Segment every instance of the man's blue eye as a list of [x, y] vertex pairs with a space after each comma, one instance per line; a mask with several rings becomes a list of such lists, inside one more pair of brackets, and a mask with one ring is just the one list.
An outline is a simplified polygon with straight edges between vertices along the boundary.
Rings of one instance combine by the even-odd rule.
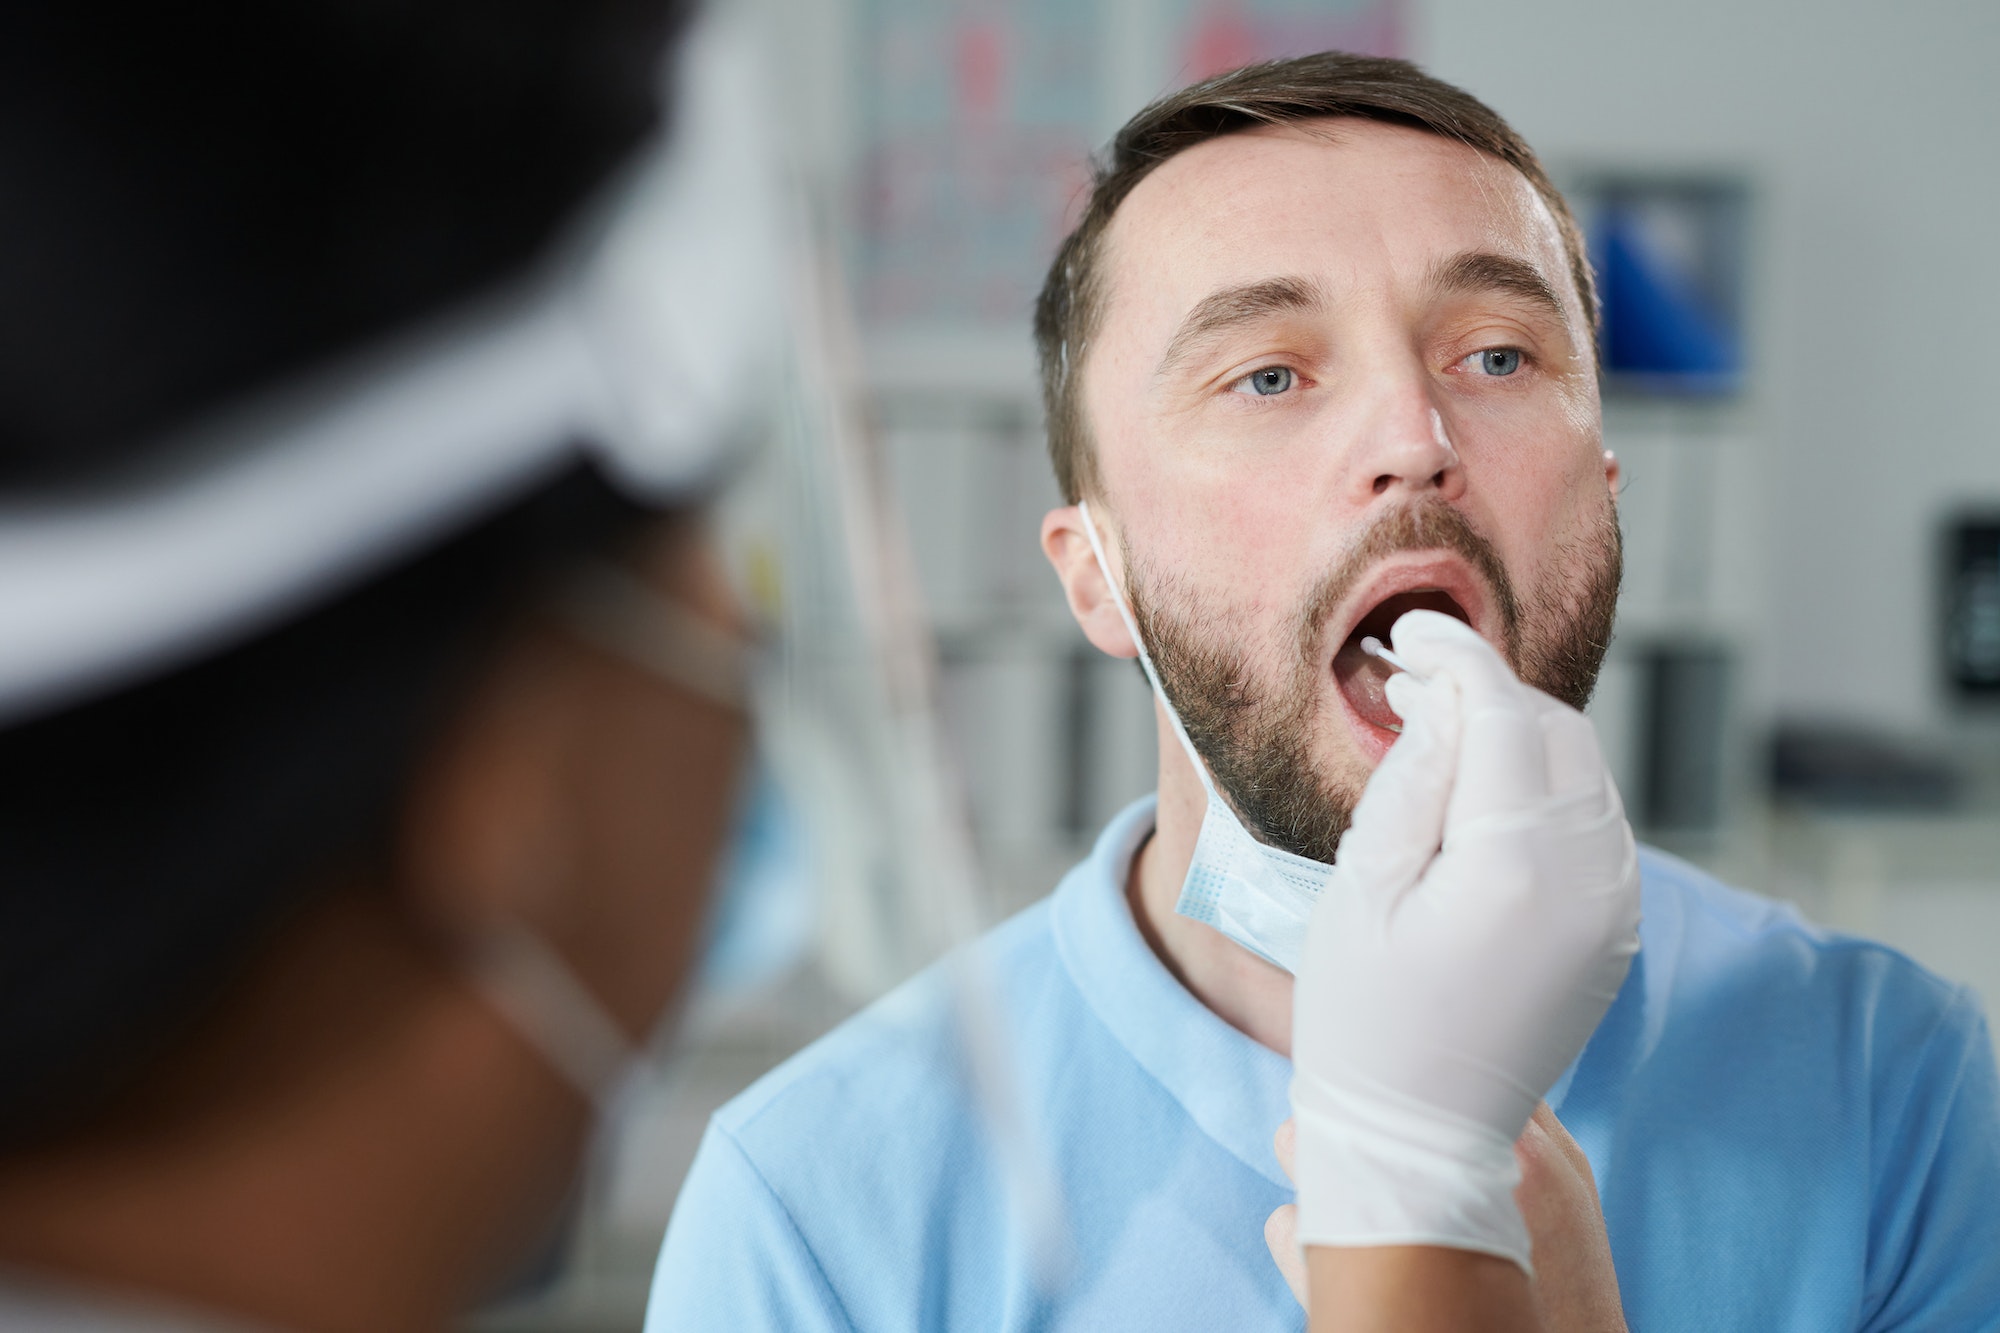
[[1250, 393], [1260, 396], [1270, 396], [1284, 393], [1294, 387], [1295, 379], [1294, 373], [1287, 367], [1267, 367], [1251, 373], [1238, 383], [1248, 387]]
[[1521, 359], [1521, 352], [1517, 349], [1503, 349], [1488, 349], [1479, 354], [1481, 368], [1485, 374], [1498, 377], [1513, 375], [1518, 369]]

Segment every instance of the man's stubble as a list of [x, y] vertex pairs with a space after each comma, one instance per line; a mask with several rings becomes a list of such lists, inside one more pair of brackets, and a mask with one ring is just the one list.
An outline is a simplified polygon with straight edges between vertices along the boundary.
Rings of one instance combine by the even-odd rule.
[[1312, 750], [1314, 721], [1335, 685], [1326, 638], [1328, 616], [1381, 558], [1401, 550], [1445, 549], [1461, 556], [1481, 575], [1494, 600], [1502, 641], [1499, 646], [1521, 679], [1579, 710], [1590, 700], [1610, 640], [1622, 570], [1622, 537], [1610, 502], [1587, 534], [1560, 545], [1549, 577], [1523, 600], [1493, 546], [1450, 504], [1433, 500], [1393, 510], [1367, 527], [1304, 601], [1290, 637], [1297, 656], [1281, 680], [1260, 679], [1225, 613], [1170, 574], [1156, 573], [1125, 551], [1131, 608], [1167, 694], [1212, 776], [1249, 827], [1267, 843], [1330, 864], [1368, 774], [1358, 760], [1352, 772], [1329, 772]]

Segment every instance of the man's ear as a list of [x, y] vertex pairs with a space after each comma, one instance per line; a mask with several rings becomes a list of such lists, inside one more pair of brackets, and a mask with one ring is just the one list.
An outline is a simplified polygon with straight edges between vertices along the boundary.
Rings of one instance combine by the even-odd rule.
[[[1046, 513], [1041, 528], [1041, 546], [1062, 584], [1070, 611], [1091, 644], [1111, 657], [1136, 658], [1139, 651], [1121, 615], [1111, 587], [1095, 557], [1079, 507], [1067, 506]], [[1095, 514], [1100, 538], [1105, 541], [1107, 558], [1115, 560], [1118, 554], [1110, 527], [1101, 514]]]
[[1614, 452], [1608, 449], [1603, 451], [1603, 460], [1607, 482], [1614, 501], [1618, 498], [1622, 479], [1622, 468]]

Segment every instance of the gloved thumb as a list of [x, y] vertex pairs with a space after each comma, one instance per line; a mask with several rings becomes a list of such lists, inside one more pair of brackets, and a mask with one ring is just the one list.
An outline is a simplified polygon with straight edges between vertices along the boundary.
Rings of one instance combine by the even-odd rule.
[[1397, 651], [1434, 683], [1447, 678], [1457, 684], [1461, 700], [1461, 727], [1457, 779], [1447, 823], [1455, 829], [1495, 816], [1514, 816], [1533, 807], [1548, 796], [1548, 763], [1535, 692], [1520, 682], [1497, 648], [1462, 622], [1436, 612], [1419, 610], [1405, 613], [1391, 629]]
[[1402, 672], [1387, 681], [1387, 700], [1403, 720], [1403, 732], [1377, 767], [1353, 812], [1351, 825], [1340, 845], [1335, 865], [1372, 893], [1392, 901], [1417, 882], [1441, 845], [1447, 810], [1455, 779], [1459, 724], [1459, 695], [1454, 683], [1441, 678], [1426, 684]]

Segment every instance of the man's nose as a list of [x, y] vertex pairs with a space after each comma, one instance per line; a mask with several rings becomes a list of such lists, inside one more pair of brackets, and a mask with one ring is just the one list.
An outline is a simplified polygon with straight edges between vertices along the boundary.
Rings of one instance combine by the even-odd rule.
[[1417, 376], [1397, 376], [1387, 383], [1379, 380], [1363, 414], [1346, 468], [1352, 500], [1364, 506], [1385, 497], [1416, 498], [1434, 492], [1447, 502], [1459, 497], [1465, 488], [1464, 468], [1441, 414], [1426, 387]]

